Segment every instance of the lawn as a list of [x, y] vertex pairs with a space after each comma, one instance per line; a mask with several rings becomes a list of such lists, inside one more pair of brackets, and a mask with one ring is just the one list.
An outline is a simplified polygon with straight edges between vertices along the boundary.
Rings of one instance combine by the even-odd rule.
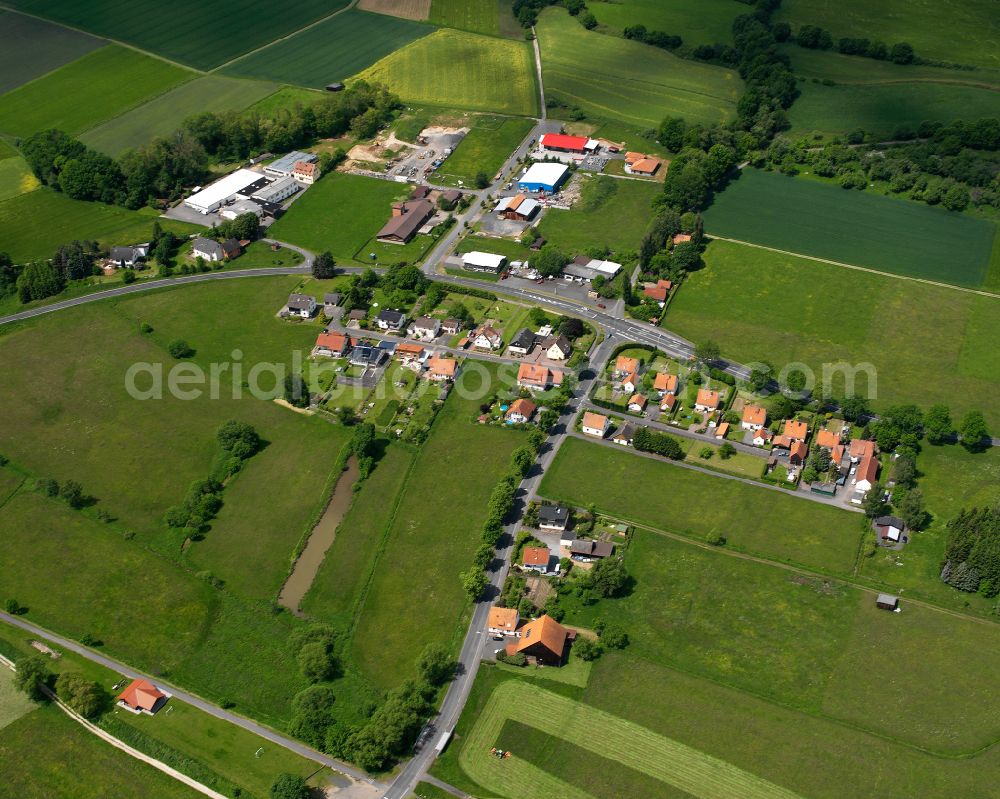
[[733, 19], [741, 13], [739, 7], [734, 7], [729, 0], [623, 0], [591, 0], [587, 7], [597, 19], [603, 32], [620, 36], [625, 27], [643, 23], [648, 30], [662, 31], [682, 37], [685, 49], [692, 49], [696, 45], [730, 41], [732, 37], [731, 29]]
[[325, 17], [348, 5], [348, 0], [303, 0], [287, 7], [256, 2], [250, 6], [240, 0], [223, 0], [213, 3], [205, 3], [198, 0], [181, 0], [167, 4], [154, 0], [95, 3], [78, 0], [14, 0], [10, 5], [27, 12], [44, 16], [99, 35], [109, 36], [200, 69], [210, 69]]
[[102, 46], [105, 42], [92, 36], [38, 19], [9, 11], [0, 11], [0, 42], [4, 45], [0, 49], [0, 95], [33, 80]]
[[996, 46], [1000, 30], [995, 4], [989, 0], [964, 0], [960, 2], [941, 2], [937, 0], [884, 0], [875, 4], [856, 0], [835, 3], [828, 0], [796, 0], [776, 12], [775, 20], [789, 21], [795, 29], [802, 24], [813, 24], [830, 31], [835, 42], [841, 37], [864, 37], [881, 40], [890, 45], [903, 41], [910, 43], [918, 56], [996, 69], [1000, 67], [1000, 54]]
[[460, 180], [473, 185], [476, 174], [481, 171], [491, 178], [532, 129], [534, 123], [529, 119], [486, 117], [475, 117], [472, 128], [453, 153], [434, 174], [434, 182], [452, 184]]
[[677, 57], [663, 50], [639, 43], [586, 30], [562, 9], [547, 9], [540, 17], [537, 27], [547, 99], [578, 106], [588, 117], [603, 118], [608, 117], [649, 128], [655, 127], [668, 115], [684, 117], [690, 123], [710, 124], [723, 123], [734, 116], [736, 100], [742, 85], [737, 75], [729, 70]]
[[156, 137], [167, 136], [177, 129], [185, 118], [209, 108], [215, 112], [240, 111], [274, 93], [278, 88], [278, 84], [229, 78], [217, 75], [208, 75], [188, 82], [85, 133], [79, 138], [88, 146], [115, 157], [124, 151], [147, 143]]
[[196, 799], [200, 794], [168, 776], [116, 749], [85, 730], [55, 706], [48, 705], [36, 709], [0, 731], [0, 757], [4, 764], [3, 794], [12, 797], [45, 797], [49, 799], [128, 799], [135, 796], [138, 785], [145, 794], [165, 799]]
[[42, 77], [0, 97], [0, 132], [22, 138], [43, 129], [58, 128], [70, 134], [80, 133], [182, 83], [194, 76], [191, 72], [158, 59], [121, 46], [109, 45], [93, 52]]
[[280, 109], [294, 110], [298, 106], [307, 107], [322, 99], [326, 94], [317, 90], [291, 86], [284, 86], [276, 92], [253, 104], [249, 109], [263, 115], [272, 116]]
[[491, 35], [499, 35], [499, 0], [432, 0], [429, 20], [437, 25]]
[[[726, 355], [744, 363], [767, 359], [779, 368], [795, 361], [810, 365], [822, 387], [824, 364], [871, 364], [877, 373], [877, 386], [868, 386], [861, 372], [855, 390], [863, 394], [870, 387], [876, 409], [898, 402], [917, 402], [925, 407], [938, 401], [950, 405], [957, 419], [968, 409], [982, 409], [993, 429], [1000, 428], [996, 353], [1000, 350], [1000, 300], [852, 270], [716, 240], [705, 253], [706, 268], [691, 275], [672, 302], [663, 325], [690, 340], [716, 339]], [[842, 397], [845, 391], [842, 371], [830, 370], [835, 376], [827, 393]], [[934, 363], [936, 380], [926, 380], [927, 364]], [[776, 313], [779, 308], [795, 308], [795, 313]]]
[[531, 44], [447, 29], [441, 29], [428, 36], [420, 39], [393, 53], [357, 75], [359, 79], [382, 83], [409, 103], [530, 116], [538, 112], [538, 98]]
[[[333, 173], [326, 176], [309, 189], [269, 231], [269, 236], [299, 245], [318, 252], [329, 250], [339, 262], [353, 262], [356, 255], [391, 216], [391, 202], [408, 197], [409, 187], [388, 181], [341, 173]], [[343, 223], [349, 215], [350, 224]]]
[[413, 41], [434, 32], [433, 27], [406, 19], [351, 9], [251, 54], [226, 67], [225, 72], [258, 78], [319, 88], [335, 81], [342, 81]]
[[40, 182], [31, 171], [24, 159], [13, 154], [12, 157], [3, 157], [0, 161], [0, 202], [35, 190], [40, 187]]
[[303, 610], [311, 616], [336, 624], [339, 628], [348, 629], [351, 624], [355, 607], [373, 567], [396, 509], [396, 501], [404, 487], [414, 458], [410, 450], [402, 445], [390, 445], [369, 478], [362, 482], [360, 491], [356, 493], [350, 508], [339, 526], [334, 540], [302, 605]]
[[637, 251], [652, 214], [651, 203], [660, 192], [659, 184], [633, 180], [620, 180], [604, 176], [585, 178], [580, 201], [569, 210], [548, 209], [538, 225], [540, 235], [569, 255], [581, 254], [589, 247], [608, 247], [614, 254], [629, 250]]
[[[414, 675], [414, 662], [429, 641], [455, 646], [462, 635], [468, 603], [457, 575], [469, 567], [479, 542], [480, 528], [486, 514], [486, 503], [498, 479], [508, 470], [510, 452], [524, 440], [521, 432], [474, 425], [473, 420], [485, 392], [476, 396], [477, 380], [468, 381], [469, 398], [465, 398], [461, 379], [435, 420], [429, 439], [420, 450], [399, 501], [359, 613], [352, 641], [352, 656], [364, 674], [380, 687], [389, 688]], [[411, 613], [415, 595], [420, 597], [421, 625], [399, 624], [400, 619]]]
[[[568, 501], [582, 508], [594, 502], [600, 511], [631, 521], [701, 539], [719, 532], [727, 538], [727, 547], [828, 572], [850, 573], [860, 540], [862, 516], [765, 488], [696, 472], [664, 462], [658, 462], [627, 452], [617, 452], [576, 438], [566, 439], [542, 482], [540, 493], [548, 498]], [[707, 506], [700, 499], [711, 499]]]
[[866, 192], [849, 191], [833, 185], [748, 168], [716, 198], [704, 215], [707, 233], [887, 272], [974, 288], [981, 286], [988, 268], [996, 226], [991, 222], [919, 203]]

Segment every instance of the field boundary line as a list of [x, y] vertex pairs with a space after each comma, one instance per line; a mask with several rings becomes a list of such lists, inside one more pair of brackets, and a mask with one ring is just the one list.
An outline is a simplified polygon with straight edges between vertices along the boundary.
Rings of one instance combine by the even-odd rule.
[[1000, 299], [1000, 293], [960, 286], [924, 278], [898, 274], [810, 255], [727, 237], [706, 232], [706, 236], [710, 239], [728, 242], [781, 254], [814, 261], [847, 269], [864, 272], [880, 276], [919, 283], [936, 287], [948, 289], [996, 299]]

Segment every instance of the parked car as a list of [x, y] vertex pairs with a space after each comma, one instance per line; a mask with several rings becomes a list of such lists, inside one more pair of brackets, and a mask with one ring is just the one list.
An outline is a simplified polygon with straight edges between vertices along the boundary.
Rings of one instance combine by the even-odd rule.
[[602, 309], [606, 309], [606, 305], [603, 303], [597, 303], [597, 308]]

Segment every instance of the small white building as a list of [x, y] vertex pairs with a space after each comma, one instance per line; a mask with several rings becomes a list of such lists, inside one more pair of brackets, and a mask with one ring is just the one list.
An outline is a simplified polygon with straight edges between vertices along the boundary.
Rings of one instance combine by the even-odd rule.
[[581, 428], [584, 434], [600, 438], [604, 438], [610, 426], [610, 421], [606, 416], [588, 411], [584, 413]]
[[487, 272], [496, 274], [501, 271], [506, 261], [506, 256], [495, 254], [475, 251], [462, 254], [463, 268], [470, 271]]

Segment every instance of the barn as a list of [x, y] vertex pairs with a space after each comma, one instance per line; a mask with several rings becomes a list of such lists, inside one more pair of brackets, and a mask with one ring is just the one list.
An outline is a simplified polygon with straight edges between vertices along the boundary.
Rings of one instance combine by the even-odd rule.
[[565, 180], [568, 174], [568, 167], [559, 163], [538, 162], [533, 164], [518, 181], [518, 190], [526, 192], [546, 192], [551, 193], [556, 192]]

